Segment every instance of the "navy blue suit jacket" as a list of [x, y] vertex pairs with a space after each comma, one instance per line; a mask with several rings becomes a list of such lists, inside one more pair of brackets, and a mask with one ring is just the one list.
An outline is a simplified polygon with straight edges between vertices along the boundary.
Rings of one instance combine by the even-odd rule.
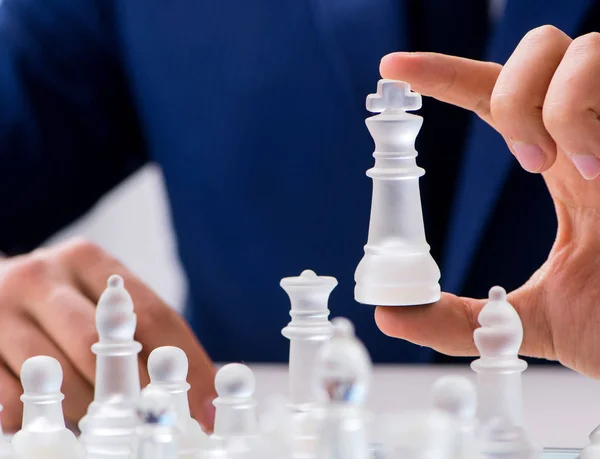
[[[409, 21], [404, 3], [398, 0], [227, 0], [3, 0], [0, 9], [0, 250], [10, 254], [28, 251], [88, 209], [100, 196], [149, 160], [158, 163], [164, 171], [181, 258], [190, 281], [190, 322], [215, 360], [273, 361], [286, 359], [287, 345], [279, 330], [288, 322], [288, 299], [277, 283], [281, 277], [299, 274], [305, 267], [338, 278], [340, 284], [331, 297], [332, 314], [350, 316], [377, 361], [424, 361], [431, 358], [431, 351], [382, 336], [374, 325], [371, 308], [353, 302], [353, 274], [367, 236], [372, 182], [363, 174], [372, 164], [373, 143], [364, 125], [364, 98], [377, 87], [379, 58], [390, 51], [409, 49], [404, 31]], [[472, 118], [459, 173], [440, 263], [444, 290], [482, 296], [493, 283], [514, 289], [544, 260], [554, 236], [555, 218], [542, 178], [521, 172], [499, 136], [481, 121]], [[503, 63], [527, 30], [549, 22], [572, 36], [598, 26], [598, 5], [590, 0], [509, 0], [503, 19], [493, 31], [485, 58]], [[444, 138], [441, 129], [437, 149], [444, 151]], [[424, 120], [442, 126], [445, 120]]]

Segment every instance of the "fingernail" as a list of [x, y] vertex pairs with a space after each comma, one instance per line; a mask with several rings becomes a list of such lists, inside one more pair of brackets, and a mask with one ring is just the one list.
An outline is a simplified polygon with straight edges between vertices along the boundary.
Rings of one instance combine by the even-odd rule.
[[600, 159], [594, 156], [590, 155], [573, 155], [571, 157], [572, 161], [579, 172], [586, 180], [592, 180], [596, 178], [600, 175]]
[[537, 145], [522, 143], [516, 143], [512, 145], [516, 157], [523, 169], [533, 173], [540, 171], [546, 161], [545, 155], [542, 149]]
[[393, 53], [390, 53], [385, 55], [381, 58], [381, 62], [384, 62], [388, 60], [393, 57]]

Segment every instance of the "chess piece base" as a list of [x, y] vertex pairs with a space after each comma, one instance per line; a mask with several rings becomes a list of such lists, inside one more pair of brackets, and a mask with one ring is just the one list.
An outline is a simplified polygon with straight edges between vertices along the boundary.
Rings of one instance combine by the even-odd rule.
[[429, 304], [439, 301], [441, 294], [440, 284], [436, 283], [413, 286], [390, 286], [357, 284], [355, 288], [355, 298], [357, 302], [364, 304], [382, 306], [415, 306]]
[[434, 303], [440, 299], [441, 291], [439, 283], [440, 275], [439, 268], [429, 253], [425, 251], [411, 254], [401, 252], [393, 254], [374, 253], [377, 251], [367, 249], [363, 258], [356, 271], [355, 300], [360, 303], [379, 306], [414, 306]]

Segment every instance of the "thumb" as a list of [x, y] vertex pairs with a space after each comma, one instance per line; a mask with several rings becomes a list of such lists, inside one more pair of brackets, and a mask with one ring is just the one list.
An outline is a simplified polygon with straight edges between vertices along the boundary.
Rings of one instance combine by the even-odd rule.
[[490, 101], [493, 89], [502, 68], [498, 63], [484, 62], [457, 57], [434, 53], [416, 53], [396, 52], [383, 57], [380, 64], [380, 72], [383, 78], [401, 80], [410, 84], [413, 90], [423, 95], [433, 97], [441, 101], [455, 105], [473, 111], [494, 128], [493, 121], [490, 114]]
[[[453, 356], [472, 356], [479, 355], [473, 339], [473, 332], [480, 326], [477, 319], [480, 312], [487, 300], [475, 299], [443, 293], [441, 299], [434, 304], [408, 307], [377, 307], [375, 313], [375, 320], [381, 331], [389, 336], [400, 338], [416, 344], [432, 348], [441, 353]], [[534, 357], [548, 358], [544, 351], [547, 347], [549, 339], [543, 318], [541, 306], [532, 301], [531, 292], [523, 287], [509, 294], [508, 299], [520, 315], [524, 330], [524, 337], [520, 352], [523, 355]]]
[[419, 345], [430, 347], [442, 353], [455, 356], [472, 356], [477, 354], [473, 339], [473, 332], [478, 326], [477, 317], [485, 302], [481, 300], [459, 297], [443, 292], [441, 299], [435, 304], [404, 307], [389, 306], [376, 308], [375, 315], [376, 322], [381, 331], [389, 336], [400, 338]]

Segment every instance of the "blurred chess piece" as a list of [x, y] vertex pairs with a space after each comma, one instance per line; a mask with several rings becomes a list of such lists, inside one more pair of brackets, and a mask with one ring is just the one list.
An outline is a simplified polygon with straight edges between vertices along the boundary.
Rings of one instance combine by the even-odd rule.
[[305, 413], [292, 410], [288, 401], [285, 397], [279, 394], [270, 394], [261, 404], [261, 411], [259, 415], [259, 428], [268, 446], [268, 457], [279, 458], [293, 457], [293, 451], [295, 450], [294, 441], [298, 432], [296, 432], [296, 419]]
[[454, 451], [453, 447], [454, 431], [451, 418], [446, 413], [436, 410], [425, 410], [423, 411], [413, 411], [383, 416], [380, 424], [383, 430], [384, 446], [384, 457], [419, 459], [452, 459]]
[[72, 432], [66, 428], [62, 405], [64, 396], [61, 392], [63, 373], [60, 364], [56, 359], [46, 356], [36, 356], [25, 361], [21, 370], [21, 381], [24, 391], [21, 397], [23, 404], [23, 416], [22, 429], [13, 436], [13, 446], [17, 456], [21, 459], [84, 459], [85, 455], [84, 450]]
[[411, 91], [408, 83], [389, 80], [380, 80], [377, 87], [377, 94], [367, 96], [367, 111], [380, 114], [367, 118], [366, 123], [375, 143], [375, 166], [366, 173], [373, 179], [373, 190], [368, 239], [364, 250], [365, 254], [355, 272], [355, 298], [358, 302], [373, 305], [398, 306], [418, 305], [436, 302], [440, 297], [440, 271], [429, 250], [425, 235], [419, 188], [419, 178], [425, 173], [416, 163], [415, 141], [423, 121], [422, 117], [406, 112], [421, 109], [421, 96]]
[[455, 459], [462, 459], [475, 457], [476, 451], [476, 430], [477, 426], [476, 409], [476, 390], [474, 385], [469, 379], [459, 376], [445, 376], [438, 379], [432, 387], [433, 405], [434, 409], [446, 414], [451, 420], [453, 432], [452, 446], [453, 452], [452, 457]]
[[474, 338], [475, 344], [480, 354], [480, 358], [471, 363], [471, 367], [477, 374], [477, 408], [479, 420], [483, 423], [490, 420], [498, 418], [511, 422], [516, 425], [522, 424], [522, 389], [521, 374], [527, 369], [527, 363], [518, 357], [519, 350], [523, 339], [523, 327], [519, 316], [511, 304], [507, 300], [506, 291], [501, 287], [492, 287], [489, 292], [489, 300], [479, 313], [478, 320], [481, 326], [474, 331]]
[[314, 271], [306, 270], [296, 277], [290, 277], [282, 279], [280, 284], [289, 296], [291, 304], [290, 316], [292, 321], [282, 330], [282, 334], [290, 340], [288, 385], [291, 410], [307, 411], [313, 408], [316, 403], [315, 395], [312, 385], [312, 374], [319, 349], [333, 334], [331, 323], [328, 319], [329, 314], [328, 303], [329, 297], [332, 291], [337, 285], [337, 281], [334, 277], [318, 276]]
[[178, 441], [180, 459], [194, 459], [203, 448], [207, 438], [199, 423], [191, 417], [188, 396], [190, 385], [186, 380], [189, 366], [187, 357], [183, 350], [172, 346], [164, 346], [153, 350], [150, 354], [147, 365], [151, 383], [146, 387], [162, 389], [170, 395], [171, 401], [176, 414], [179, 432]]
[[540, 455], [542, 449], [531, 438], [523, 423], [522, 374], [527, 369], [527, 363], [518, 357], [523, 337], [523, 328], [521, 320], [515, 309], [507, 300], [506, 291], [501, 287], [495, 286], [490, 289], [488, 301], [479, 313], [478, 320], [481, 326], [474, 331], [475, 344], [480, 354], [480, 358], [471, 363], [471, 367], [477, 374], [477, 410], [482, 432], [480, 450], [482, 455], [491, 457], [532, 458]]
[[220, 368], [215, 377], [215, 389], [218, 396], [213, 402], [216, 409], [213, 435], [209, 447], [217, 453], [224, 449], [228, 454], [227, 458], [233, 457], [238, 458], [251, 458], [260, 457], [265, 451], [265, 446], [258, 427], [258, 419], [256, 411], [256, 401], [254, 397], [256, 382], [255, 377], [251, 369], [245, 365], [237, 363], [231, 363]]
[[177, 422], [177, 416], [172, 404], [171, 396], [165, 391], [157, 387], [148, 387], [141, 391], [137, 407], [137, 414], [139, 422], [135, 430], [131, 455], [131, 459], [178, 459]]
[[319, 459], [370, 459], [370, 451], [363, 411], [372, 373], [372, 366], [369, 354], [363, 344], [355, 337], [353, 324], [345, 318], [332, 319], [334, 337], [320, 349], [314, 376], [316, 386], [324, 403], [322, 424], [319, 430], [318, 455]]
[[483, 425], [479, 435], [478, 446], [479, 453], [482, 458], [497, 459], [540, 459], [542, 450], [541, 447], [533, 442], [525, 428], [520, 425], [515, 425], [511, 420], [500, 418], [495, 418], [488, 421]]
[[598, 426], [590, 433], [589, 438], [589, 444], [584, 447], [580, 454], [580, 459], [600, 459], [600, 426]]

